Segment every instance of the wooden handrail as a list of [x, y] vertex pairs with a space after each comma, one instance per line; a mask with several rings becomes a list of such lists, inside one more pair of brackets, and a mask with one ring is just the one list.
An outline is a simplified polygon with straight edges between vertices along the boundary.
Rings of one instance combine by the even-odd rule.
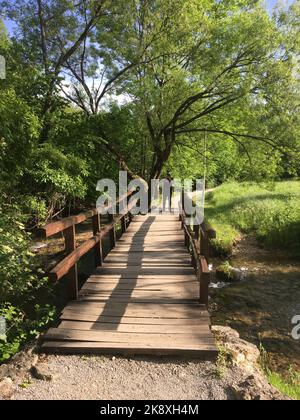
[[61, 261], [55, 268], [50, 271], [49, 276], [50, 280], [56, 282], [66, 275], [70, 270], [81, 258], [83, 256], [88, 252], [95, 247], [96, 244], [99, 243], [101, 235], [97, 235], [86, 241], [81, 245], [74, 251]]
[[208, 264], [209, 245], [210, 237], [205, 229], [205, 222], [201, 226], [197, 225], [197, 229], [194, 228], [194, 233], [190, 226], [186, 224], [187, 215], [183, 206], [180, 202], [179, 204], [180, 220], [181, 220], [185, 235], [185, 243], [187, 247], [191, 253], [192, 265], [194, 266], [199, 281], [200, 289], [200, 303], [208, 305], [210, 279], [211, 275]]
[[[57, 282], [65, 276], [69, 276], [69, 294], [71, 299], [76, 300], [78, 297], [78, 281], [77, 264], [82, 257], [94, 248], [95, 254], [95, 266], [102, 265], [103, 259], [102, 239], [109, 234], [110, 238], [110, 245], [112, 249], [116, 244], [116, 225], [121, 223], [122, 233], [126, 232], [127, 226], [126, 218], [129, 214], [129, 224], [133, 218], [130, 212], [136, 204], [137, 200], [135, 200], [127, 206], [127, 212], [116, 217], [109, 213], [109, 223], [101, 229], [100, 215], [98, 209], [93, 209], [75, 216], [69, 217], [56, 222], [50, 223], [38, 231], [42, 237], [48, 238], [58, 233], [63, 232], [65, 239], [65, 247], [68, 255], [47, 274], [52, 282]], [[76, 249], [75, 230], [75, 226], [89, 219], [92, 218], [93, 226], [93, 236], [78, 247]], [[122, 201], [127, 200], [133, 195], [133, 191], [129, 191], [124, 194], [113, 204], [105, 208], [107, 213], [114, 206], [118, 206]]]
[[[100, 214], [97, 208], [86, 211], [88, 212], [81, 213], [75, 216], [71, 216], [63, 219], [56, 222], [49, 223], [38, 231], [39, 236], [46, 238], [48, 238], [62, 232], [71, 226], [80, 224], [96, 215]], [[133, 192], [129, 191], [121, 196], [116, 203], [106, 208], [107, 214], [113, 206], [116, 206], [126, 199], [132, 196]]]
[[[86, 241], [75, 250], [71, 253], [65, 258], [53, 269], [49, 272], [49, 277], [52, 281], [56, 282], [66, 275], [69, 271], [82, 257], [96, 246], [110, 231], [114, 229], [115, 225], [121, 222], [124, 218], [124, 216], [120, 216], [116, 218], [115, 217], [114, 221], [107, 225], [98, 233], [91, 238]], [[133, 204], [129, 207], [131, 207], [135, 204]]]
[[97, 214], [98, 214], [98, 209], [94, 209], [78, 215], [65, 218], [56, 222], [50, 223], [45, 226], [38, 231], [39, 236], [46, 238], [48, 238], [62, 232], [68, 228], [74, 225], [77, 225], [91, 218]]

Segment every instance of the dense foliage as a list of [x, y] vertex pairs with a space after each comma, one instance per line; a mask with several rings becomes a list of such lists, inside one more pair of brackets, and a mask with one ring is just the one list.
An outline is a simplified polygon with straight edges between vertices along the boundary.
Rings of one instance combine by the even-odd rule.
[[6, 335], [0, 343], [0, 362], [6, 360], [19, 349], [23, 342], [31, 338], [35, 338], [43, 326], [48, 324], [49, 320], [53, 319], [54, 313], [54, 308], [47, 303], [41, 306], [41, 302], [51, 301], [51, 291], [48, 284], [48, 280], [37, 266], [37, 262], [34, 257], [34, 255], [30, 250], [30, 239], [29, 235], [25, 230], [24, 220], [25, 220], [24, 214], [20, 213], [20, 208], [18, 205], [8, 204], [0, 202], [0, 294], [1, 298], [0, 303], [0, 316], [5, 317], [7, 330]]
[[[119, 169], [127, 170], [130, 177], [158, 178], [170, 168], [176, 177], [199, 177], [206, 174], [210, 187], [229, 180], [277, 180], [300, 175], [299, 64], [299, 32], [300, 6], [298, 0], [287, 10], [279, 8], [271, 17], [259, 0], [88, 0], [80, 2], [68, 0], [0, 0], [0, 14], [16, 27], [8, 34], [0, 18], [0, 53], [6, 60], [6, 80], [0, 80], [0, 229], [0, 313], [13, 323], [1, 357], [5, 358], [29, 335], [38, 329], [33, 326], [35, 318], [41, 325], [52, 311], [38, 300], [39, 292], [46, 294], [44, 276], [35, 269], [37, 262], [30, 252], [31, 240], [25, 228], [33, 228], [58, 215], [65, 215], [81, 206], [88, 206], [96, 201], [96, 182], [103, 177], [117, 179]], [[238, 229], [253, 231], [258, 217], [262, 227], [257, 234], [264, 242], [285, 241], [284, 224], [288, 222], [291, 241], [298, 242], [292, 227], [298, 216], [298, 205], [285, 218], [286, 206], [295, 202], [292, 192], [288, 203], [279, 197], [275, 201], [261, 200], [256, 215], [252, 217], [251, 201], [244, 209], [233, 208]], [[266, 207], [277, 229], [271, 232], [265, 214]]]

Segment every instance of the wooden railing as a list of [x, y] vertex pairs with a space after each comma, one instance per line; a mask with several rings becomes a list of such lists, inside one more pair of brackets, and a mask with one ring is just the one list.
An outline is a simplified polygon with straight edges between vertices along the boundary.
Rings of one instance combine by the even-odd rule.
[[[124, 203], [126, 199], [127, 212], [118, 216], [113, 216], [109, 211], [110, 207], [106, 209], [108, 217], [108, 224], [101, 228], [101, 223], [99, 211], [95, 209], [48, 224], [44, 228], [40, 229], [40, 235], [44, 238], [48, 238], [62, 232], [65, 240], [65, 251], [68, 255], [52, 269], [48, 274], [51, 281], [57, 282], [65, 276], [68, 280], [68, 286], [69, 298], [72, 300], [78, 300], [78, 274], [77, 265], [80, 259], [90, 251], [94, 249], [95, 267], [103, 265], [103, 247], [102, 240], [105, 236], [109, 236], [109, 250], [113, 249], [116, 245], [117, 239], [116, 230], [116, 226], [120, 225], [122, 234], [126, 232], [128, 226], [132, 220], [131, 209], [136, 204], [135, 200], [128, 205], [128, 201], [134, 193], [130, 191], [121, 197], [113, 206], [120, 207], [120, 203]], [[183, 207], [179, 202], [180, 218], [184, 232], [185, 244], [190, 252], [192, 264], [196, 271], [200, 286], [200, 303], [208, 305], [208, 289], [210, 281], [210, 273], [208, 263], [210, 255], [210, 245], [211, 239], [216, 237], [215, 231], [205, 222], [200, 224], [194, 222], [192, 226], [186, 223], [188, 216]], [[78, 247], [76, 245], [76, 226], [88, 220], [92, 218], [93, 236]], [[192, 200], [184, 193], [183, 200]]]
[[[78, 215], [69, 217], [49, 224], [40, 230], [40, 235], [44, 238], [48, 238], [62, 232], [65, 240], [65, 250], [68, 255], [48, 273], [50, 280], [57, 282], [64, 277], [68, 276], [68, 282], [69, 298], [72, 300], [78, 300], [78, 277], [77, 262], [86, 254], [94, 248], [95, 262], [95, 267], [103, 265], [103, 252], [102, 239], [109, 234], [110, 244], [110, 249], [114, 248], [117, 240], [116, 233], [116, 227], [119, 223], [121, 226], [122, 234], [126, 232], [128, 226], [133, 218], [130, 211], [135, 204], [133, 201], [127, 208], [127, 213], [116, 217], [109, 213], [109, 209], [113, 206], [119, 207], [121, 202], [127, 201], [133, 194], [133, 192], [128, 192], [121, 197], [115, 204], [106, 209], [108, 216], [108, 224], [102, 228], [99, 211], [94, 209]], [[75, 226], [89, 219], [92, 219], [93, 232], [93, 236], [77, 248], [76, 244], [76, 233]]]
[[193, 221], [193, 225], [187, 223], [187, 219], [191, 217], [185, 213], [184, 205], [188, 200], [193, 201], [188, 195], [183, 193], [182, 200], [179, 204], [180, 218], [185, 237], [185, 243], [191, 255], [192, 266], [195, 268], [200, 288], [200, 303], [208, 305], [209, 293], [209, 287], [211, 276], [209, 268], [209, 260], [211, 252], [211, 239], [216, 238], [216, 233], [206, 221], [200, 223], [194, 216]]

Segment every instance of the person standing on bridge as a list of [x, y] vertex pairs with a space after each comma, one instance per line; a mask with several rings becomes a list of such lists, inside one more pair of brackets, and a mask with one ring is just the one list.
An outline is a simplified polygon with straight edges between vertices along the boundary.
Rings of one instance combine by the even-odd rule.
[[172, 200], [174, 188], [173, 183], [173, 179], [170, 171], [167, 172], [167, 176], [163, 181], [162, 187], [163, 203], [163, 212], [167, 211], [166, 210], [167, 204], [168, 201], [169, 207], [169, 211], [172, 212]]

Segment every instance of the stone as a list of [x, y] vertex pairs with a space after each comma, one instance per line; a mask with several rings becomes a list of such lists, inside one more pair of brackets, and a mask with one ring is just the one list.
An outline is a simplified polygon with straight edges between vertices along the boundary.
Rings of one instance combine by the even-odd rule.
[[233, 364], [243, 369], [248, 373], [254, 373], [258, 368], [258, 362], [260, 357], [260, 353], [258, 348], [254, 345], [241, 339], [238, 332], [229, 327], [219, 326], [213, 326], [211, 331], [215, 334], [217, 341], [219, 341], [231, 357], [232, 364]]
[[33, 368], [32, 367], [36, 366], [39, 362], [39, 356], [37, 355], [33, 355], [32, 361], [31, 364], [31, 368], [30, 366], [29, 371]]
[[225, 350], [230, 357], [231, 362], [233, 366], [243, 372], [242, 380], [238, 383], [229, 387], [229, 390], [235, 400], [276, 400], [289, 399], [281, 394], [268, 383], [261, 370], [259, 363], [260, 353], [258, 348], [254, 345], [241, 339], [238, 332], [229, 327], [223, 326], [213, 326], [212, 330], [218, 342]]
[[217, 279], [228, 283], [241, 281], [243, 278], [245, 273], [240, 269], [232, 267], [228, 264], [221, 264], [216, 270], [216, 275]]
[[51, 381], [53, 378], [52, 374], [51, 374], [47, 365], [45, 364], [38, 364], [32, 366], [30, 372], [32, 376], [36, 379], [44, 381]]
[[243, 381], [236, 385], [229, 387], [234, 399], [239, 400], [249, 401], [256, 400], [289, 400], [289, 398], [282, 395], [276, 390], [268, 384], [266, 382], [264, 378], [258, 373], [253, 375], [249, 376]]
[[212, 326], [212, 330], [215, 335], [217, 339], [219, 339], [223, 341], [225, 340], [227, 341], [233, 339], [239, 339], [240, 337], [239, 333], [235, 330], [229, 327], [225, 326]]
[[37, 253], [41, 250], [47, 248], [48, 246], [47, 244], [40, 242], [38, 242], [34, 244], [30, 249], [32, 252]]
[[4, 399], [9, 399], [13, 396], [15, 389], [13, 382], [11, 378], [5, 378], [0, 381], [0, 397]]
[[26, 349], [18, 353], [7, 363], [0, 366], [0, 379], [8, 377], [12, 379], [15, 383], [22, 381], [23, 377], [28, 374], [28, 372], [37, 356], [34, 353], [35, 347], [27, 347]]

